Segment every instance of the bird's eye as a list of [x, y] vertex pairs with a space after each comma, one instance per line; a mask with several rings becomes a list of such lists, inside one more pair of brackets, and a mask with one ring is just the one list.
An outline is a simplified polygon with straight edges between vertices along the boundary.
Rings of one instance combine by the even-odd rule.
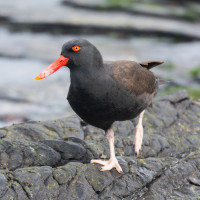
[[80, 46], [76, 45], [72, 47], [72, 50], [75, 51], [79, 51], [80, 50]]

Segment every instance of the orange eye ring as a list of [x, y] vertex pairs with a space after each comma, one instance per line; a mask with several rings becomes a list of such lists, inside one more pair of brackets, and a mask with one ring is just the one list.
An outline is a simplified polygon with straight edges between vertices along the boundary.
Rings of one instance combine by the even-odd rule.
[[80, 46], [76, 45], [72, 47], [72, 50], [75, 51], [79, 51], [80, 50]]

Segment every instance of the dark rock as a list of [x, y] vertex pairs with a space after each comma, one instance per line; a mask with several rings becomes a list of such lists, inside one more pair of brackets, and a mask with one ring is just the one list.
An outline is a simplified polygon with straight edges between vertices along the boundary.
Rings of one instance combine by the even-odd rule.
[[43, 166], [45, 167], [36, 168], [38, 167], [20, 169], [16, 170], [13, 174], [14, 178], [14, 181], [17, 181], [22, 187], [25, 191], [29, 199], [52, 199], [58, 196], [59, 192], [59, 187], [57, 182], [53, 179], [52, 174], [52, 168], [47, 166]]
[[56, 168], [54, 172], [53, 171], [53, 176], [56, 181], [61, 185], [64, 184], [68, 184], [75, 175], [77, 171], [76, 168], [77, 167], [83, 165], [80, 163], [74, 163], [72, 162], [68, 164], [67, 165]]
[[196, 174], [195, 173], [195, 177], [193, 176], [194, 177], [189, 177], [188, 179], [189, 183], [197, 186], [200, 186], [200, 175], [199, 177], [200, 173]]
[[[100, 193], [101, 192], [109, 185], [113, 182], [114, 178], [111, 174], [112, 173], [107, 172], [102, 174], [99, 170], [99, 166], [95, 165], [89, 165], [85, 173], [85, 177], [88, 182], [92, 187], [96, 193]], [[95, 176], [91, 176], [92, 173]]]
[[200, 135], [200, 101], [193, 102], [189, 99], [187, 93], [181, 91], [172, 95], [155, 100], [152, 107], [147, 109], [144, 116], [144, 138], [143, 147], [141, 152], [139, 158], [135, 157], [133, 146], [134, 127], [137, 120], [122, 122], [117, 122], [113, 125], [115, 132], [115, 147], [117, 158], [123, 170], [124, 174], [119, 174], [115, 169], [105, 172], [100, 172], [101, 165], [88, 164], [92, 158], [108, 159], [110, 155], [107, 140], [103, 131], [89, 125], [81, 123], [78, 118], [67, 118], [53, 121], [39, 122], [30, 122], [2, 128], [0, 131], [3, 140], [0, 140], [0, 159], [1, 163], [0, 178], [0, 199], [4, 200], [11, 199], [29, 199], [56, 200], [71, 199], [84, 200], [88, 199], [97, 200], [113, 199], [118, 200], [138, 200], [193, 199], [197, 200], [200, 196]]
[[129, 169], [127, 161], [124, 159], [123, 158], [123, 157], [118, 156], [116, 157], [121, 167], [122, 167], [123, 173], [128, 173], [129, 171]]
[[0, 199], [5, 200], [15, 199], [17, 195], [13, 189], [12, 188], [8, 188], [8, 189], [5, 195]]
[[113, 126], [113, 129], [115, 133], [115, 135], [119, 136], [123, 138], [131, 135], [132, 137], [134, 133], [134, 126], [132, 122], [130, 121], [125, 121], [123, 122], [115, 122]]
[[54, 166], [59, 162], [61, 158], [59, 153], [58, 153], [48, 146], [41, 143], [37, 143], [28, 141], [14, 141], [12, 142], [4, 140], [0, 140], [0, 158], [1, 162], [0, 169], [5, 169], [14, 170], [21, 167], [36, 166], [40, 166], [45, 165]]
[[174, 104], [178, 103], [182, 101], [188, 100], [189, 98], [189, 96], [186, 90], [180, 90], [170, 95], [163, 97], [160, 98], [161, 101], [168, 101]]
[[7, 190], [7, 181], [6, 177], [2, 174], [0, 174], [0, 197], [3, 197], [5, 194]]
[[61, 139], [66, 139], [69, 137], [74, 137], [82, 139], [84, 139], [84, 133], [81, 126], [80, 121], [78, 118], [72, 117], [67, 117], [69, 118], [65, 118], [51, 121], [41, 122], [36, 122], [32, 121], [25, 123], [13, 125], [9, 127], [5, 127], [1, 129], [0, 130], [0, 136], [2, 135], [3, 138], [10, 140], [17, 140], [15, 139], [22, 140], [39, 141], [43, 140], [54, 139], [54, 140]]
[[102, 138], [105, 137], [105, 134], [103, 130], [96, 128], [90, 125], [87, 125], [84, 132], [85, 132], [85, 139], [89, 140], [93, 140], [93, 139], [102, 141], [100, 140], [104, 139]]
[[12, 186], [14, 190], [16, 193], [16, 198], [19, 199], [28, 200], [29, 199], [26, 192], [25, 192], [23, 188], [19, 183], [15, 181], [16, 182], [13, 182]]
[[6, 130], [1, 129], [0, 132], [0, 138], [2, 138], [6, 136]]
[[[168, 101], [157, 101], [153, 106], [152, 111], [156, 113], [157, 114], [156, 117], [162, 121], [166, 127], [169, 127], [173, 122], [177, 120], [177, 111], [172, 104]], [[162, 112], [159, 111], [163, 110], [162, 111]]]
[[62, 161], [62, 164], [64, 164], [70, 161], [80, 161], [84, 163], [85, 163], [89, 162], [92, 158], [92, 154], [88, 152], [84, 146], [80, 143], [77, 143], [69, 141], [62, 141], [50, 140], [46, 140], [42, 142], [47, 145], [56, 151], [60, 153]]
[[[193, 174], [199, 174], [199, 172], [195, 163], [194, 164], [194, 160], [199, 160], [200, 158], [198, 154], [195, 154], [189, 162], [185, 162], [184, 159], [174, 166], [167, 169], [161, 176], [158, 180], [154, 181], [154, 183], [150, 186], [149, 191], [140, 199], [151, 199], [152, 194], [154, 194], [154, 198], [152, 199], [165, 199], [170, 197], [175, 199], [177, 198], [192, 199], [196, 198], [200, 195], [200, 191], [199, 187], [193, 187], [193, 180], [191, 185], [188, 182]], [[187, 157], [189, 158], [192, 156], [190, 155]]]
[[88, 147], [92, 153], [95, 159], [96, 158], [107, 158], [107, 157], [109, 150], [105, 148], [107, 147], [103, 144], [97, 141], [98, 142], [94, 141], [88, 141], [87, 143]]
[[66, 139], [70, 137], [75, 137], [83, 140], [84, 138], [84, 133], [81, 126], [80, 120], [76, 117], [68, 117], [63, 119], [55, 120], [53, 124], [52, 121], [48, 121], [42, 124], [48, 129], [48, 130], [58, 134], [61, 139]]

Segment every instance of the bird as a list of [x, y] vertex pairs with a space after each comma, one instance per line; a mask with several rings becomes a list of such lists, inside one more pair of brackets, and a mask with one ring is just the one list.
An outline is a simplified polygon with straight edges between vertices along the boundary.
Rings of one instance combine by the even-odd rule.
[[138, 117], [133, 143], [135, 150], [135, 152], [138, 156], [142, 146], [143, 134], [143, 128], [142, 121], [145, 110], [151, 103], [158, 90], [159, 80], [150, 70], [152, 68], [163, 63], [163, 61], [155, 61], [139, 62], [127, 60], [111, 61], [104, 61], [100, 52], [94, 45], [87, 40], [83, 39], [76, 39], [66, 42], [62, 47], [60, 57], [51, 64], [35, 77], [35, 80], [39, 80], [45, 78], [64, 66], [68, 67], [70, 71], [70, 84], [67, 99], [71, 107], [80, 118], [90, 125], [103, 129], [108, 140], [110, 152], [110, 159], [105, 161], [105, 160], [92, 159], [90, 163], [103, 165], [99, 171], [108, 171], [114, 168], [120, 173], [124, 173], [115, 155], [114, 140], [114, 133], [112, 126], [115, 121], [123, 121], [132, 119]]

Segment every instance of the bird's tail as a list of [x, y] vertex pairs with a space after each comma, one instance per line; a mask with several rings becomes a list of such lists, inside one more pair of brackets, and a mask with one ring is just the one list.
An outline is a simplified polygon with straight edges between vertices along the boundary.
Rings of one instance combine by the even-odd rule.
[[138, 63], [143, 67], [146, 68], [149, 70], [152, 68], [161, 64], [165, 62], [162, 61], [147, 61], [145, 62]]

